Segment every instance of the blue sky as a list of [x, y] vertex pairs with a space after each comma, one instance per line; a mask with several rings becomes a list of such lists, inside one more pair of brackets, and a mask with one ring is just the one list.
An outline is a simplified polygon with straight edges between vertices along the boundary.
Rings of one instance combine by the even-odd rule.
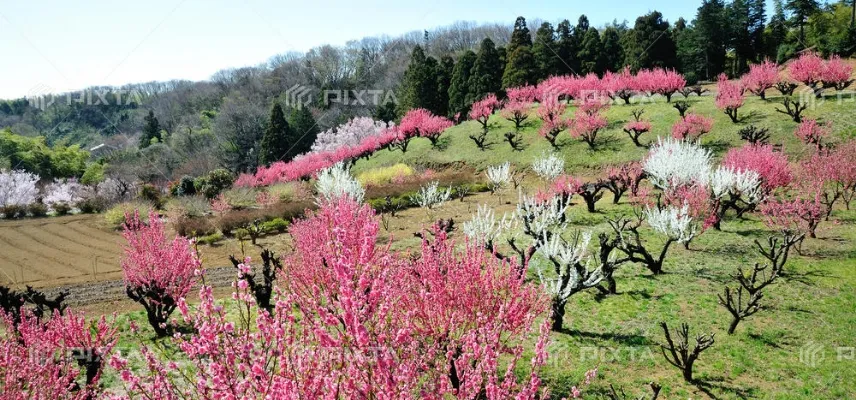
[[150, 0], [143, 2], [104, 0], [59, 1], [55, 0], [29, 1], [0, 0], [0, 98], [14, 98], [37, 92], [73, 90], [95, 85], [120, 85], [125, 83], [175, 79], [203, 80], [222, 68], [255, 65], [276, 54], [293, 50], [302, 51], [321, 44], [341, 45], [349, 40], [379, 34], [394, 35], [448, 24], [458, 20], [511, 23], [519, 15], [553, 21], [567, 18], [574, 21], [584, 12], [595, 27], [617, 19], [630, 21], [651, 10], [659, 10], [671, 23], [681, 16], [691, 20], [701, 0], [611, 0], [589, 1], [573, 0], [539, 1], [473, 0], [382, 1], [375, 0], [341, 1], [191, 0]]

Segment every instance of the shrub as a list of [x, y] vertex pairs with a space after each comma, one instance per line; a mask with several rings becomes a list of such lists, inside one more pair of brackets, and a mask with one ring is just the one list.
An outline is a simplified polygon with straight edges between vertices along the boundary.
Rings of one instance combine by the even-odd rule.
[[105, 180], [105, 165], [97, 162], [89, 165], [81, 177], [80, 182], [85, 185], [97, 185]]
[[139, 198], [150, 203], [157, 209], [161, 209], [163, 206], [163, 202], [160, 190], [153, 185], [149, 184], [144, 184], [140, 189]]
[[48, 208], [45, 204], [41, 203], [32, 203], [28, 207], [29, 214], [33, 217], [42, 217], [46, 216], [48, 212]]
[[79, 212], [87, 214], [98, 213], [104, 211], [107, 207], [107, 203], [103, 197], [97, 196], [89, 198], [79, 201], [75, 206], [81, 211]]
[[200, 217], [182, 217], [172, 222], [172, 225], [178, 235], [188, 237], [197, 237], [210, 235], [216, 233], [217, 229], [209, 219]]
[[280, 233], [285, 233], [290, 223], [282, 218], [275, 218], [275, 219], [262, 223], [262, 230], [267, 233], [275, 232]]
[[104, 218], [111, 227], [118, 229], [124, 224], [126, 214], [133, 214], [137, 209], [139, 212], [142, 219], [147, 220], [149, 216], [149, 211], [153, 208], [152, 204], [141, 200], [120, 203], [112, 207], [105, 213]]
[[173, 187], [174, 191], [173, 195], [180, 196], [191, 196], [196, 194], [196, 189], [195, 182], [193, 178], [189, 176], [183, 176], [177, 184]]
[[65, 203], [58, 203], [53, 206], [54, 211], [57, 216], [61, 216], [69, 214], [71, 210], [71, 206]]
[[4, 207], [0, 208], [0, 210], [6, 219], [13, 219], [20, 218], [26, 216], [27, 206], [23, 205], [11, 204]]
[[196, 240], [197, 243], [205, 245], [212, 245], [223, 240], [225, 238], [223, 234], [219, 231], [205, 236], [197, 237]]
[[357, 179], [363, 186], [380, 185], [392, 183], [400, 183], [406, 178], [413, 176], [415, 172], [410, 166], [402, 163], [399, 163], [391, 166], [372, 169], [364, 172], [358, 175]]
[[256, 191], [252, 188], [242, 188], [236, 187], [222, 192], [227, 204], [232, 208], [238, 210], [254, 207], [256, 204]]
[[206, 197], [210, 199], [215, 197], [222, 192], [232, 186], [235, 179], [231, 172], [225, 169], [216, 169], [204, 176], [196, 179], [195, 184], [197, 192], [201, 192]]

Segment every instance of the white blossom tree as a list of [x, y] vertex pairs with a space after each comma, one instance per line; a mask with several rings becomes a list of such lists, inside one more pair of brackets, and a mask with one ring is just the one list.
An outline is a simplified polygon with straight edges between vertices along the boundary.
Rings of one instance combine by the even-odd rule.
[[501, 204], [501, 191], [508, 187], [512, 179], [512, 175], [510, 166], [510, 162], [506, 162], [497, 166], [492, 166], [487, 168], [486, 173], [489, 183], [489, 187], [492, 194], [499, 194], [499, 201]]
[[341, 162], [319, 172], [316, 183], [317, 201], [319, 203], [331, 202], [343, 197], [347, 197], [359, 203], [364, 200], [365, 190], [362, 186], [351, 174], [349, 169]]
[[43, 202], [54, 210], [58, 207], [71, 207], [82, 199], [83, 190], [83, 186], [75, 180], [55, 180], [44, 188], [44, 193]]
[[369, 117], [356, 117], [341, 125], [318, 134], [316, 139], [310, 150], [315, 153], [331, 151], [335, 151], [343, 147], [351, 147], [360, 144], [365, 138], [378, 135], [388, 129], [393, 127], [394, 123], [386, 123], [382, 121], [376, 121]]
[[479, 206], [476, 213], [472, 216], [471, 220], [462, 224], [462, 230], [465, 236], [471, 241], [483, 245], [488, 251], [495, 251], [494, 243], [505, 231], [512, 229], [513, 225], [513, 218], [505, 213], [502, 218], [498, 219], [493, 209], [484, 204]]
[[698, 184], [707, 187], [711, 172], [711, 153], [695, 144], [670, 138], [664, 139], [660, 138], [656, 144], [652, 146], [647, 157], [643, 161], [643, 169], [647, 174], [651, 183], [662, 190], [667, 190], [678, 186]]
[[542, 179], [546, 181], [552, 181], [564, 173], [564, 159], [560, 158], [557, 154], [550, 152], [545, 152], [532, 163], [532, 170]]
[[14, 206], [25, 207], [35, 202], [38, 195], [38, 190], [36, 186], [40, 178], [37, 175], [23, 171], [17, 170], [11, 171], [0, 171], [0, 208], [4, 208]]
[[426, 210], [430, 219], [432, 211], [449, 200], [451, 197], [451, 186], [445, 190], [439, 189], [439, 181], [433, 181], [427, 185], [420, 187], [420, 192], [410, 198], [413, 203]]

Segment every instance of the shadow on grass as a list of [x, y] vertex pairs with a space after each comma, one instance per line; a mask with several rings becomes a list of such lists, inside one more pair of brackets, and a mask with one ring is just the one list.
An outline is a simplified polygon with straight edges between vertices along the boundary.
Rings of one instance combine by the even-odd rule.
[[759, 112], [756, 110], [752, 110], [752, 111], [740, 118], [740, 123], [757, 123], [762, 121], [763, 119], [763, 115]]
[[595, 152], [598, 152], [606, 150], [613, 151], [621, 151], [623, 142], [616, 134], [611, 134], [609, 135], [605, 135], [599, 138], [596, 149], [592, 150]]
[[731, 143], [722, 139], [718, 139], [704, 144], [702, 147], [706, 148], [710, 150], [714, 153], [723, 153], [732, 147]]
[[717, 399], [722, 398], [714, 394], [714, 390], [725, 393], [730, 394], [727, 398], [737, 398], [744, 399], [757, 398], [759, 393], [758, 388], [751, 387], [749, 388], [743, 388], [725, 383], [723, 378], [708, 378], [704, 380], [696, 380], [692, 383], [702, 392], [713, 399]]
[[808, 286], [813, 286], [817, 283], [812, 278], [831, 278], [835, 276], [826, 271], [818, 269], [814, 269], [802, 272], [796, 272], [790, 271], [786, 268], [780, 275], [783, 280], [790, 282], [796, 282], [804, 284]]
[[651, 345], [655, 344], [646, 337], [641, 335], [616, 333], [608, 332], [606, 333], [581, 331], [576, 329], [564, 328], [559, 332], [567, 335], [590, 339], [604, 341], [611, 341], [620, 343], [629, 346], [638, 346]]

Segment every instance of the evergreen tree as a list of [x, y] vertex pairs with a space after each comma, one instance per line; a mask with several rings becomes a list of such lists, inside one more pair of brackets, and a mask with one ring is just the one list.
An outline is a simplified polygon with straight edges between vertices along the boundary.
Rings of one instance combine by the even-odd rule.
[[805, 29], [804, 29], [809, 17], [819, 11], [820, 6], [817, 0], [787, 0], [784, 7], [791, 12], [793, 21], [799, 29], [799, 40], [802, 47], [805, 47]]
[[158, 143], [162, 141], [161, 130], [158, 119], [154, 115], [153, 111], [150, 110], [148, 114], [144, 119], [144, 124], [140, 140], [140, 148], [146, 148], [151, 144], [153, 139], [157, 139]]
[[590, 27], [589, 21], [586, 15], [582, 14], [579, 18], [576, 26], [573, 31], [573, 35], [576, 46], [579, 48], [581, 47], [584, 40], [587, 32]]
[[606, 70], [617, 72], [622, 70], [624, 66], [624, 53], [621, 41], [621, 34], [618, 28], [611, 26], [605, 29], [601, 38], [602, 44], [603, 67]]
[[774, 0], [774, 13], [771, 18], [767, 32], [765, 43], [766, 53], [768, 57], [780, 62], [777, 56], [778, 54], [779, 47], [784, 44], [787, 37], [788, 30], [787, 27], [787, 21], [782, 0]]
[[469, 104], [467, 100], [469, 88], [470, 75], [477, 57], [475, 53], [468, 50], [461, 56], [453, 69], [448, 92], [449, 100], [449, 117], [453, 116], [457, 113], [464, 115], [468, 112]]
[[481, 99], [488, 94], [500, 92], [502, 85], [503, 70], [500, 57], [493, 41], [489, 38], [485, 38], [482, 42], [477, 56], [470, 73], [467, 96], [465, 102], [468, 106]]
[[636, 19], [633, 30], [628, 32], [625, 44], [625, 63], [635, 69], [659, 67], [664, 68], [674, 68], [677, 63], [677, 51], [675, 43], [670, 32], [670, 24], [662, 18], [662, 14], [657, 11], [653, 11]]
[[536, 32], [535, 40], [532, 46], [532, 52], [537, 64], [538, 70], [537, 79], [540, 80], [559, 73], [561, 61], [556, 53], [558, 46], [556, 41], [554, 27], [548, 22], [544, 22]]
[[537, 74], [538, 67], [534, 56], [529, 46], [520, 46], [508, 57], [508, 61], [504, 73], [502, 81], [504, 88], [508, 88], [518, 86], [537, 83]]
[[292, 159], [296, 156], [307, 152], [311, 150], [311, 146], [315, 141], [318, 134], [318, 126], [314, 117], [308, 107], [301, 107], [292, 110], [288, 123], [289, 127], [290, 135], [287, 141], [291, 144], [291, 150], [288, 151], [283, 160], [287, 161]]
[[[686, 26], [685, 22], [679, 20], [676, 24], [676, 28], [674, 34], [677, 50], [678, 64], [679, 68], [683, 73], [688, 83], [696, 83], [700, 77], [706, 76], [706, 67], [704, 50], [700, 45], [701, 41], [697, 36], [697, 29], [691, 26]], [[678, 29], [679, 24], [683, 25], [683, 29]]]
[[569, 21], [565, 19], [558, 24], [556, 29], [557, 43], [557, 52], [561, 61], [559, 67], [558, 75], [573, 73], [578, 73], [579, 69], [579, 65], [576, 57], [577, 47], [574, 41], [573, 33], [573, 29]]
[[753, 49], [750, 36], [749, 6], [747, 0], [734, 0], [726, 7], [727, 35], [728, 41], [726, 47], [734, 50], [734, 64], [731, 69], [730, 76], [737, 76], [748, 69], [748, 63], [753, 57]]
[[437, 97], [436, 105], [437, 109], [435, 114], [442, 116], [448, 115], [449, 111], [449, 92], [451, 80], [455, 65], [451, 56], [446, 55], [441, 58], [437, 71]]
[[506, 50], [509, 57], [519, 46], [526, 46], [528, 47], [532, 45], [532, 40], [530, 32], [527, 26], [525, 18], [520, 15], [515, 21], [513, 30], [510, 41]]
[[387, 102], [381, 105], [376, 108], [373, 114], [373, 118], [388, 123], [397, 119], [397, 113], [395, 104], [392, 100], [388, 100]]
[[284, 157], [289, 150], [291, 144], [288, 139], [292, 136], [282, 108], [280, 104], [275, 102], [272, 108], [268, 125], [264, 133], [259, 146], [259, 165], [267, 165]]
[[581, 64], [581, 73], [586, 74], [591, 73], [602, 74], [604, 70], [603, 48], [598, 30], [594, 28], [588, 28], [581, 44], [581, 48], [578, 54], [578, 58]]
[[402, 114], [408, 110], [415, 108], [424, 108], [436, 112], [438, 99], [437, 76], [437, 63], [436, 59], [426, 56], [421, 46], [417, 45], [412, 51], [410, 63], [405, 71], [402, 83], [402, 95], [400, 99], [400, 113]]
[[697, 32], [698, 45], [703, 51], [704, 69], [701, 71], [705, 79], [710, 80], [724, 72], [726, 55], [726, 43], [728, 32], [724, 4], [722, 0], [703, 0], [702, 4], [698, 9], [695, 24]]

